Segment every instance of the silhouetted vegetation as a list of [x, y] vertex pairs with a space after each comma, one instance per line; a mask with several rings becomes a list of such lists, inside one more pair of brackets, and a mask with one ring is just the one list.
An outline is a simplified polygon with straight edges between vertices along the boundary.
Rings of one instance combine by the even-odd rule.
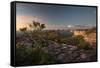
[[22, 32], [25, 32], [27, 29], [25, 26], [24, 28], [20, 28], [21, 33]]
[[46, 28], [45, 24], [41, 24], [41, 23], [34, 21], [33, 22], [33, 23], [29, 25], [30, 28], [35, 31], [40, 31], [44, 29], [45, 28]]

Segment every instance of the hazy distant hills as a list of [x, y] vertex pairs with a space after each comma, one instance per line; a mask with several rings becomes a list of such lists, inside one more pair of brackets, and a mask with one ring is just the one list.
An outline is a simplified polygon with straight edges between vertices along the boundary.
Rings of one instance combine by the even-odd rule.
[[[70, 30], [83, 29], [90, 29], [94, 27], [95, 27], [97, 26], [93, 26], [83, 25], [68, 25], [61, 27], [62, 26], [56, 27], [55, 27], [48, 29], [45, 28], [44, 30]], [[20, 32], [21, 31], [17, 31], [18, 35]], [[28, 32], [30, 32], [29, 30]], [[52, 27], [52, 26], [51, 25], [51, 27]], [[47, 26], [47, 28], [48, 28], [48, 27]], [[22, 34], [22, 33], [21, 32], [21, 34]]]
[[83, 29], [90, 29], [94, 27], [95, 27], [97, 26], [92, 26], [84, 25], [86, 26], [82, 25], [69, 25], [65, 28], [70, 30]]

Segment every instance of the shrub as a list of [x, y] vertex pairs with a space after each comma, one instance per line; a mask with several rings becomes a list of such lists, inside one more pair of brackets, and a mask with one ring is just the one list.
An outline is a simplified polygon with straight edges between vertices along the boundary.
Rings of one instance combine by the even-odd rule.
[[21, 47], [20, 45], [17, 46], [20, 46], [20, 47], [16, 47], [16, 64], [20, 66], [21, 65], [31, 65], [40, 64], [44, 64], [55, 63], [54, 57], [49, 54], [44, 52], [45, 51], [40, 50], [42, 49], [37, 47], [38, 48], [31, 48]]
[[91, 46], [88, 42], [82, 41], [78, 44], [78, 48], [81, 49], [85, 49], [86, 50], [91, 49]]
[[64, 43], [70, 45], [77, 45], [81, 42], [79, 41], [85, 41], [81, 38], [75, 37], [67, 37], [69, 38], [65, 38], [61, 39], [61, 43]]

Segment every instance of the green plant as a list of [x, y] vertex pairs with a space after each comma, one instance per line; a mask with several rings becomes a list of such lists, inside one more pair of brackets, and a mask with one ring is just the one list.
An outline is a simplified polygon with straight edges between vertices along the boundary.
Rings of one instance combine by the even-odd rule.
[[36, 31], [40, 31], [44, 29], [45, 28], [46, 28], [45, 24], [42, 24], [38, 22], [34, 21], [33, 22], [32, 24], [29, 24], [29, 26], [32, 30]]
[[82, 41], [78, 44], [78, 48], [81, 49], [85, 49], [86, 50], [91, 49], [91, 46], [88, 42]]
[[25, 28], [20, 28], [21, 33], [22, 32], [26, 32], [27, 28], [28, 27], [23, 27]]
[[41, 64], [45, 64], [54, 63], [55, 61], [54, 57], [48, 53], [46, 53], [40, 49], [42, 48], [40, 47], [32, 48], [28, 48], [24, 47], [24, 44], [23, 46], [18, 44], [17, 43], [16, 50], [16, 64], [19, 65], [30, 65]]

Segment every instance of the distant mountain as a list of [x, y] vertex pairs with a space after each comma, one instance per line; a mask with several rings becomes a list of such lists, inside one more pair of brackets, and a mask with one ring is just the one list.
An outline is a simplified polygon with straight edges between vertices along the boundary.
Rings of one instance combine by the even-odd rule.
[[82, 25], [70, 25], [69, 27], [69, 25], [65, 28], [68, 29], [74, 30], [79, 29], [90, 29], [94, 27], [96, 26], [94, 26]]
[[[94, 27], [97, 27], [95, 26], [82, 25], [65, 25], [61, 26], [62, 25], [58, 26], [53, 26], [52, 28], [52, 26], [48, 28], [47, 26], [44, 30], [70, 30], [83, 29], [90, 29]], [[19, 35], [23, 34], [19, 31], [17, 31], [17, 34]]]

